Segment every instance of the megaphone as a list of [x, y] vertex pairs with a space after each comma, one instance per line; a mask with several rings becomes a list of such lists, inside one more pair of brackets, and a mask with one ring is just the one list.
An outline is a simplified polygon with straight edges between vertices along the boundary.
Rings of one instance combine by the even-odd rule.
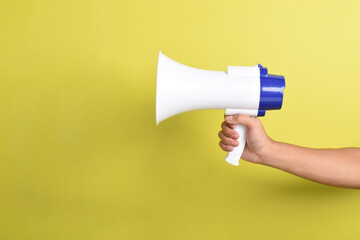
[[[259, 64], [255, 66], [228, 66], [227, 72], [198, 69], [184, 65], [173, 60], [164, 55], [160, 50], [158, 60], [156, 94], [156, 120], [157, 124], [172, 116], [189, 111], [205, 109], [225, 109], [225, 115], [234, 115], [240, 113], [246, 114], [253, 117], [264, 116], [267, 110], [281, 109], [283, 101], [283, 93], [285, 86], [285, 80], [283, 76], [277, 75], [269, 75], [267, 69]], [[238, 125], [235, 130], [239, 133], [239, 144], [231, 153], [230, 151], [225, 159], [228, 163], [238, 166], [246, 143], [246, 126]]]

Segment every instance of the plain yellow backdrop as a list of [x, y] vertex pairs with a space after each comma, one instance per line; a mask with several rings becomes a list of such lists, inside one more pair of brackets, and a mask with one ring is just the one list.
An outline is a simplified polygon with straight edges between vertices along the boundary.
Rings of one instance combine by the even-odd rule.
[[197, 111], [178, 115], [156, 126], [155, 119], [155, 94], [157, 59], [159, 51], [180, 62], [198, 68], [226, 71], [228, 65], [250, 66], [260, 63], [267, 67], [270, 73], [285, 75], [286, 83], [283, 110], [268, 113], [262, 121], [269, 135], [277, 140], [309, 147], [360, 147], [359, 109], [360, 105], [360, 46], [360, 2], [356, 0], [251, 1], [247, 0], [204, 1], [184, 0], [179, 1], [51, 0], [0, 0], [0, 240], [51, 239], [327, 239], [360, 239], [360, 191], [330, 187], [311, 182], [274, 169], [243, 162], [237, 168], [224, 162], [225, 153], [218, 147], [218, 133], [224, 112], [220, 110]]

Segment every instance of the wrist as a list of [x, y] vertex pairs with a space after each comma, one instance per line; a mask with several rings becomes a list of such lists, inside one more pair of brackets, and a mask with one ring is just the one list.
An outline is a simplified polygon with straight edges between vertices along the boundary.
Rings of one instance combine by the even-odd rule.
[[265, 147], [259, 154], [259, 162], [260, 164], [270, 166], [272, 161], [272, 158], [277, 151], [277, 148], [280, 143], [270, 138], [268, 138], [268, 141]]

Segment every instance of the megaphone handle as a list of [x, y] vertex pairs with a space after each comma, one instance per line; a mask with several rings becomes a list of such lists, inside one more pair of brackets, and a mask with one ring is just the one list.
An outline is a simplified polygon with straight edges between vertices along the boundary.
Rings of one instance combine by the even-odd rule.
[[239, 140], [238, 138], [239, 145], [232, 150], [234, 151], [229, 152], [225, 159], [226, 161], [227, 162], [233, 165], [237, 166], [239, 165], [239, 161], [242, 155], [246, 142], [246, 127], [242, 125], [237, 125], [235, 129], [235, 130], [239, 135]]

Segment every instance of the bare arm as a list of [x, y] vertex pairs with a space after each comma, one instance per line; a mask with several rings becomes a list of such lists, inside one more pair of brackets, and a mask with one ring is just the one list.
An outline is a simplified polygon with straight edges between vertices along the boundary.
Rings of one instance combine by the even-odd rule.
[[220, 147], [225, 151], [231, 151], [238, 143], [236, 140], [238, 137], [237, 133], [233, 130], [238, 123], [244, 125], [248, 128], [247, 135], [247, 143], [242, 156], [244, 160], [269, 166], [288, 172], [307, 179], [329, 185], [353, 188], [360, 188], [360, 148], [326, 149], [314, 149], [301, 147], [285, 143], [278, 142], [273, 140], [267, 136], [263, 127], [259, 119], [250, 117], [246, 115], [238, 114], [240, 115], [230, 116], [226, 117], [226, 121], [222, 125], [222, 131], [219, 132], [220, 142]]

